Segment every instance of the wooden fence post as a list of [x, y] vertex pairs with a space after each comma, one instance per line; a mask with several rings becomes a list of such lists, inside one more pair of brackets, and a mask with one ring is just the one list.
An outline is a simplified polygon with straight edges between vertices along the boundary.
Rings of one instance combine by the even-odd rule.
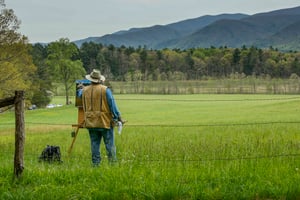
[[14, 177], [19, 178], [20, 178], [24, 169], [24, 165], [23, 161], [24, 155], [23, 157], [24, 152], [25, 134], [24, 112], [24, 106], [25, 108], [24, 101], [24, 91], [15, 91], [15, 141], [15, 148], [14, 167]]

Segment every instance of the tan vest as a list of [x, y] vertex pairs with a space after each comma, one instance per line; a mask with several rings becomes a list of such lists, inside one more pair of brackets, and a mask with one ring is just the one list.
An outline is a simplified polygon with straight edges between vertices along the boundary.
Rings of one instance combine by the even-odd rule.
[[83, 91], [82, 99], [84, 114], [84, 127], [89, 128], [104, 128], [108, 129], [111, 127], [112, 119], [113, 118], [108, 105], [106, 95], [106, 91], [107, 87], [103, 85], [97, 84], [91, 84], [93, 85], [86, 86]]

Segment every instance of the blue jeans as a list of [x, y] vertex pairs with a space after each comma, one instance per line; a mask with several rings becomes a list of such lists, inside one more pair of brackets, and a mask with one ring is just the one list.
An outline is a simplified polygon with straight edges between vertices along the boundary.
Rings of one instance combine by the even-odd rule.
[[91, 128], [89, 129], [88, 129], [90, 137], [91, 144], [92, 162], [94, 166], [98, 166], [99, 165], [101, 161], [100, 146], [102, 138], [103, 138], [107, 154], [109, 162], [114, 162], [117, 160], [116, 155], [116, 149], [114, 141], [114, 130], [113, 128], [109, 129], [99, 128]]

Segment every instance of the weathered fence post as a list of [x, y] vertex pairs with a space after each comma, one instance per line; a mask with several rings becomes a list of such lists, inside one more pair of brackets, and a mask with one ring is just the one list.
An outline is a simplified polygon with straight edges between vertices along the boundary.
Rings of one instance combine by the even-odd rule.
[[24, 91], [15, 91], [15, 120], [15, 148], [14, 167], [14, 176], [17, 178], [21, 177], [22, 173], [24, 169], [23, 156], [24, 151], [25, 135], [24, 111], [24, 106], [25, 108], [24, 101]]

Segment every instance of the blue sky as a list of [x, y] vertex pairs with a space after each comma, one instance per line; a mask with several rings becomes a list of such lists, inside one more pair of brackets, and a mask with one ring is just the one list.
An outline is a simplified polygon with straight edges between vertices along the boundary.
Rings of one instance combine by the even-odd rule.
[[50, 42], [55, 41], [61, 38], [67, 38], [72, 41], [86, 38], [92, 36], [100, 36], [122, 30], [127, 30], [131, 28], [147, 27], [159, 24], [163, 25], [188, 19], [199, 17], [205, 15], [214, 15], [226, 13], [237, 13], [252, 14], [286, 8], [300, 6], [300, 0], [53, 0], [49, 1], [43, 0], [5, 0], [6, 7], [13, 9], [18, 18], [22, 21], [21, 25], [20, 32], [28, 37], [30, 42]]

